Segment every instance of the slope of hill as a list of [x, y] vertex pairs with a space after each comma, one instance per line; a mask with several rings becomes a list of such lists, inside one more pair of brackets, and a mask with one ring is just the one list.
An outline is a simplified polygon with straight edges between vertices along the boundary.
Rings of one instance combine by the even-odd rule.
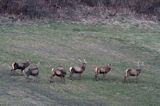
[[[133, 106], [137, 105], [144, 106], [152, 106], [150, 105], [158, 106], [160, 103], [159, 98], [160, 100], [160, 65], [160, 55], [159, 51], [160, 45], [159, 38], [160, 40], [160, 27], [155, 25], [149, 27], [145, 25], [134, 25], [128, 24], [123, 26], [115, 24], [90, 24], [92, 25], [68, 22], [56, 22], [50, 21], [46, 23], [22, 24], [9, 24], [0, 26], [0, 105], [25, 106], [45, 106], [49, 105], [86, 106], [121, 106], [119, 105]], [[13, 76], [10, 76], [11, 63], [15, 61], [21, 62], [28, 59], [31, 60], [40, 67], [40, 75], [37, 82], [31, 81], [32, 77], [28, 82], [20, 73]], [[144, 61], [145, 65], [137, 84], [135, 83], [134, 78], [130, 78], [128, 83], [123, 83], [124, 70], [129, 67], [136, 67], [138, 60]], [[69, 66], [77, 65], [80, 63], [76, 60], [79, 58], [84, 58], [88, 61], [86, 71], [82, 74], [82, 79], [79, 81], [75, 74], [74, 80], [69, 80], [69, 71], [68, 70]], [[67, 73], [66, 83], [61, 82], [59, 78], [55, 78], [55, 83], [48, 83], [48, 77], [52, 68], [59, 65], [63, 65]], [[99, 82], [94, 80], [94, 67], [97, 65], [103, 65], [111, 63], [113, 70], [107, 74], [105, 81], [100, 78]]]

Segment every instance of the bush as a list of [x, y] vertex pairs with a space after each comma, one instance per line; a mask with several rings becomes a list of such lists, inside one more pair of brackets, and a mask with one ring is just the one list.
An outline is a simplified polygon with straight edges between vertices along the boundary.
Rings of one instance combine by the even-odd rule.
[[22, 14], [31, 18], [36, 18], [48, 16], [55, 14], [58, 9], [66, 9], [66, 7], [72, 8], [74, 9], [78, 7], [77, 5], [84, 5], [89, 7], [93, 7], [95, 8], [101, 6], [105, 8], [108, 8], [118, 10], [125, 8], [127, 8], [132, 11], [134, 11], [139, 14], [143, 14], [160, 16], [160, 1], [158, 0], [0, 0], [0, 13], [5, 13], [14, 14], [18, 14], [16, 15]]
[[31, 18], [37, 18], [44, 17], [48, 15], [49, 11], [46, 5], [45, 4], [45, 0], [27, 0], [27, 1], [23, 7], [22, 10], [23, 14], [30, 17]]

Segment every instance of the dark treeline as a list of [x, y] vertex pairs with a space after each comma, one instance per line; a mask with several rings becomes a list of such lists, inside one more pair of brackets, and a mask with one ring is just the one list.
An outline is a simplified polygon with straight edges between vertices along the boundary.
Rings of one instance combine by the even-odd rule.
[[[0, 0], [0, 13], [3, 14], [7, 13], [8, 14], [12, 14], [24, 16], [32, 18], [49, 17], [55, 17], [53, 16], [62, 17], [58, 14], [62, 14], [64, 9], [64, 12], [67, 8], [69, 12], [71, 9], [72, 11], [67, 13], [71, 16], [74, 11], [73, 10], [77, 9], [81, 9], [83, 8], [78, 8], [79, 6], [83, 7], [94, 8], [103, 8], [116, 11], [117, 13], [119, 10], [123, 10], [124, 8], [129, 10], [129, 12], [133, 12], [137, 14], [144, 14], [150, 16], [155, 16], [160, 17], [160, 0]], [[84, 8], [83, 11], [85, 11]]]

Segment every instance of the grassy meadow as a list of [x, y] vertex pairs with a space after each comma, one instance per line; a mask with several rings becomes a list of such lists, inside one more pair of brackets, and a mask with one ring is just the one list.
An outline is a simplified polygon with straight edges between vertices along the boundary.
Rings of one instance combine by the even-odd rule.
[[[46, 23], [22, 24], [6, 25], [1, 25], [0, 28], [0, 105], [17, 106], [68, 106], [160, 106], [160, 40], [160, 27], [142, 27], [134, 25], [128, 25], [124, 27], [120, 25], [98, 24], [87, 24], [67, 22], [59, 22], [49, 21]], [[26, 60], [30, 60], [39, 67], [40, 73], [38, 81], [32, 81], [32, 76], [29, 82], [22, 76], [18, 74], [10, 76], [10, 71], [12, 62], [22, 62]], [[125, 69], [129, 67], [136, 68], [138, 60], [144, 61], [145, 66], [138, 80], [137, 84], [134, 78], [129, 78], [128, 83], [122, 83]], [[83, 59], [85, 58], [87, 62], [87, 66], [86, 70], [83, 74], [81, 80], [79, 80], [77, 75], [75, 75], [73, 80], [69, 80], [69, 66], [79, 65], [78, 58]], [[67, 72], [66, 81], [65, 83], [61, 82], [60, 78], [55, 78], [53, 83], [49, 83], [48, 78], [51, 72], [51, 68], [61, 65], [64, 66]], [[99, 77], [99, 81], [95, 81], [94, 76], [94, 68], [98, 65], [102, 66], [109, 63], [112, 63], [112, 71], [108, 73], [104, 81], [100, 75]]]

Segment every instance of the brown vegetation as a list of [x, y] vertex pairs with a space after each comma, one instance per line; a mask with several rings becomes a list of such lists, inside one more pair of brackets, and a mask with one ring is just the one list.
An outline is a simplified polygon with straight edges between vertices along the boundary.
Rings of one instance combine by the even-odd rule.
[[107, 14], [105, 13], [108, 12], [108, 16], [112, 15], [114, 16], [116, 12], [123, 12], [127, 14], [128, 14], [131, 12], [138, 14], [146, 15], [152, 17], [150, 16], [155, 16], [159, 18], [160, 18], [160, 1], [158, 0], [0, 0], [0, 13], [3, 14], [14, 14], [20, 17], [17, 18], [22, 18], [23, 20], [22, 16], [25, 16], [31, 18], [35, 18], [48, 17], [57, 18], [68, 19], [68, 18], [77, 20], [78, 19], [84, 17], [85, 19], [85, 15], [91, 15], [95, 14], [99, 15], [99, 13]]

